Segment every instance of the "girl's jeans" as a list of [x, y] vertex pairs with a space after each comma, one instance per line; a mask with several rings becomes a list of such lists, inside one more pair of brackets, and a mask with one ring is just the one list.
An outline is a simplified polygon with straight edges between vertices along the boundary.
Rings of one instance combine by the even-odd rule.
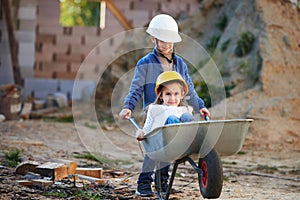
[[[145, 155], [142, 167], [142, 171], [139, 176], [137, 183], [140, 184], [151, 184], [152, 181], [153, 183], [153, 179], [152, 177], [155, 166], [155, 161], [151, 160], [147, 155]], [[180, 118], [176, 117], [177, 116], [172, 115], [168, 117], [165, 123], [165, 125], [170, 124], [186, 122], [194, 121], [194, 116], [189, 113], [183, 113]], [[161, 182], [163, 183], [167, 183], [169, 177], [169, 173], [168, 172], [170, 167], [170, 163], [164, 162], [160, 162], [161, 170], [160, 168], [161, 178]], [[157, 182], [156, 179], [157, 176], [155, 172], [155, 182]]]

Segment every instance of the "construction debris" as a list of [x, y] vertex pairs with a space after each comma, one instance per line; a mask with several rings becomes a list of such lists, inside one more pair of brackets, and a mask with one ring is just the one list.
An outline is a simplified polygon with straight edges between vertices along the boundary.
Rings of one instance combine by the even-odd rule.
[[16, 174], [24, 175], [28, 172], [35, 172], [36, 167], [40, 165], [40, 163], [33, 161], [26, 161], [24, 162], [23, 162], [16, 167]]
[[77, 168], [75, 172], [75, 174], [78, 174], [92, 177], [96, 178], [100, 178], [101, 179], [103, 175], [102, 176], [103, 171], [102, 168], [85, 168], [79, 167], [81, 168]]
[[20, 164], [16, 168], [16, 174], [23, 175], [26, 180], [18, 180], [17, 183], [18, 185], [27, 186], [37, 185], [40, 186], [46, 186], [51, 185], [59, 181], [64, 180], [73, 182], [76, 186], [78, 181], [86, 181], [91, 184], [105, 184], [109, 181], [121, 181], [114, 178], [112, 179], [103, 178], [103, 173], [109, 174], [109, 175], [114, 177], [118, 176], [123, 176], [124, 173], [122, 172], [111, 170], [104, 170], [101, 168], [94, 168], [76, 167], [78, 166], [77, 162], [71, 160], [55, 159], [54, 158], [53, 162], [47, 162], [43, 164], [39, 164], [38, 162], [32, 161], [26, 161]]
[[66, 165], [62, 163], [55, 163], [47, 162], [47, 163], [37, 166], [35, 172], [42, 175], [42, 176], [47, 177], [51, 177], [52, 180], [60, 180], [64, 178], [68, 177], [68, 173]]

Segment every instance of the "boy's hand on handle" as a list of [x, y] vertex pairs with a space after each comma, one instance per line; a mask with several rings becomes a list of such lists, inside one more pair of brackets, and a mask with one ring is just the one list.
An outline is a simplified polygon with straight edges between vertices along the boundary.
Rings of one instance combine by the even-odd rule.
[[129, 109], [125, 109], [127, 108], [123, 109], [122, 109], [119, 115], [121, 119], [125, 119], [123, 120], [128, 119], [132, 116], [131, 115], [132, 111]]
[[138, 129], [136, 132], [136, 139], [139, 141], [146, 139], [144, 137], [144, 133], [142, 129]]

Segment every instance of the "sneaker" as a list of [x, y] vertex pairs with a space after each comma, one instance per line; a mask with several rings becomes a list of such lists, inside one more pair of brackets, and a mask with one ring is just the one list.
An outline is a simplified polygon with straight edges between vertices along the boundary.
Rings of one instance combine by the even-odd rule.
[[143, 183], [140, 184], [139, 183], [135, 194], [139, 196], [152, 196], [154, 194], [151, 188], [151, 184]]
[[[166, 195], [168, 190], [168, 183], [166, 182], [162, 182], [161, 185], [161, 193], [164, 195]], [[157, 192], [158, 190], [158, 186], [156, 184], [155, 188]]]

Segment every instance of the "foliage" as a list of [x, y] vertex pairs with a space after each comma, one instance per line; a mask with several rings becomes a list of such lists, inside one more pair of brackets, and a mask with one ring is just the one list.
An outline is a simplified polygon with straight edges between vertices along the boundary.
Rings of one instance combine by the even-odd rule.
[[97, 26], [98, 28], [100, 21], [99, 22], [100, 11], [100, 3], [98, 2], [90, 2], [86, 0], [61, 0], [60, 3], [60, 14], [61, 12], [60, 19], [60, 23], [64, 26]]
[[255, 38], [255, 37], [251, 32], [247, 31], [248, 32], [243, 32], [240, 38], [237, 43], [237, 48], [236, 46], [235, 52], [236, 56], [241, 57], [245, 56], [246, 55], [251, 51]]
[[219, 17], [219, 21], [215, 24], [217, 28], [223, 32], [227, 26], [228, 22], [228, 19], [226, 15], [223, 15], [220, 19]]
[[63, 118], [52, 116], [44, 116], [40, 119], [43, 121], [48, 122], [54, 122], [69, 123], [73, 123], [74, 121], [74, 120], [73, 116], [61, 117]]
[[89, 153], [84, 153], [86, 154], [82, 154], [74, 155], [74, 157], [80, 159], [84, 159], [94, 161], [101, 163], [105, 165], [111, 165], [128, 164], [132, 164], [132, 162], [128, 160], [114, 159], [115, 160], [111, 159], [110, 159], [103, 155], [101, 156], [97, 156], [93, 154]]
[[5, 157], [5, 161], [8, 166], [11, 167], [16, 167], [19, 161], [20, 163], [21, 159], [21, 155], [22, 151], [18, 149], [10, 151], [4, 153]]
[[206, 84], [203, 80], [202, 82], [198, 82], [194, 83], [195, 87], [196, 91], [197, 89], [198, 96], [202, 98], [205, 103], [206, 108], [207, 107], [211, 107], [211, 100], [207, 85]]
[[209, 41], [206, 45], [206, 49], [211, 53], [213, 53], [215, 50], [220, 39], [220, 35], [215, 35], [211, 37]]
[[223, 43], [222, 43], [221, 47], [221, 51], [224, 52], [227, 48], [231, 40], [229, 39], [227, 40]]

